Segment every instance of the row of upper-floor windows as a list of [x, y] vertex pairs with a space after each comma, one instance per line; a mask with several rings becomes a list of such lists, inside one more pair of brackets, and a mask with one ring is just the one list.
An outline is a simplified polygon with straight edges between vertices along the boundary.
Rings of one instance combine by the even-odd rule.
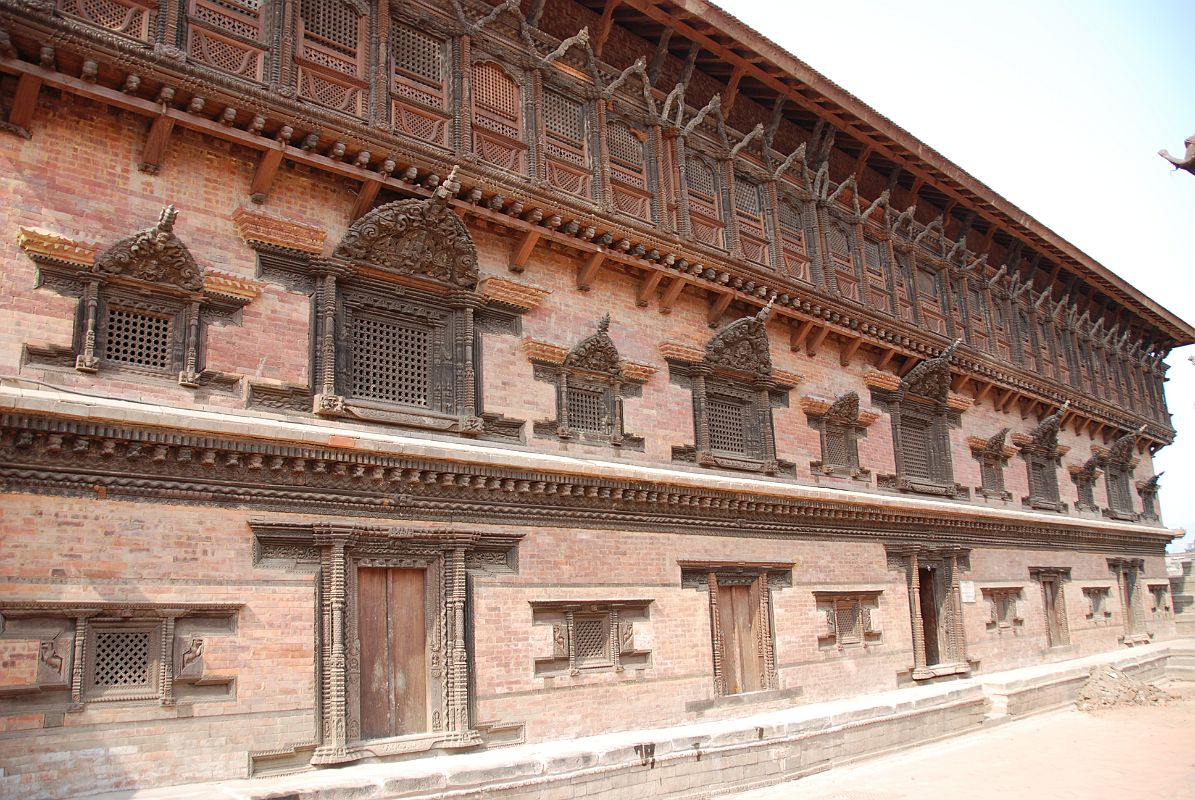
[[[186, 0], [180, 37], [191, 59], [250, 80], [267, 82], [274, 70], [286, 75], [304, 100], [355, 116], [379, 115], [397, 132], [445, 149], [469, 152], [499, 169], [537, 178], [555, 190], [602, 205], [608, 212], [659, 224], [849, 302], [952, 338], [962, 338], [978, 350], [1121, 406], [1131, 405], [1158, 422], [1168, 423], [1159, 387], [1138, 360], [1102, 339], [1058, 321], [1047, 309], [991, 288], [983, 278], [957, 273], [915, 248], [895, 248], [885, 232], [811, 200], [795, 181], [768, 175], [746, 155], [733, 162], [713, 157], [697, 137], [661, 138], [634, 108], [589, 100], [577, 78], [542, 69], [538, 80], [485, 54], [475, 45], [470, 56], [450, 34], [391, 15], [377, 56], [368, 52], [371, 22], [368, 4], [337, 0], [301, 0], [285, 8], [294, 16], [293, 62], [280, 71], [267, 29], [288, 19], [272, 3], [259, 0]], [[153, 38], [166, 6], [137, 0], [59, 0], [62, 11], [137, 38]], [[385, 102], [370, 102], [375, 87], [368, 70], [375, 61], [388, 71]]]

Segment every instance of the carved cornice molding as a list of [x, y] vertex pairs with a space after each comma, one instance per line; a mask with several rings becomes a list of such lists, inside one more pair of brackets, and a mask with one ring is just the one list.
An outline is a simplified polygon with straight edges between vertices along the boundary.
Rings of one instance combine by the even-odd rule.
[[242, 240], [251, 247], [268, 246], [317, 255], [322, 253], [326, 238], [326, 231], [312, 226], [269, 216], [240, 206], [233, 212], [232, 219]]
[[537, 308], [552, 291], [519, 283], [508, 279], [490, 276], [483, 279], [479, 287], [480, 293], [488, 300], [506, 305], [526, 312]]
[[203, 290], [205, 294], [215, 295], [244, 303], [249, 303], [258, 298], [264, 285], [262, 282], [221, 272], [206, 271], [203, 276]]
[[563, 365], [569, 351], [567, 347], [528, 337], [524, 337], [522, 344], [525, 354], [530, 361], [554, 365]]
[[628, 379], [635, 382], [646, 382], [658, 371], [657, 367], [649, 364], [634, 361], [624, 360], [622, 363], [622, 374]]
[[93, 265], [99, 247], [98, 243], [77, 240], [38, 228], [21, 228], [18, 235], [17, 244], [25, 254], [35, 261], [45, 261], [88, 268]]
[[915, 510], [883, 506], [883, 498], [867, 504], [674, 485], [643, 480], [568, 475], [501, 466], [435, 461], [336, 448], [303, 446], [22, 414], [0, 414], [0, 479], [6, 489], [60, 495], [153, 499], [158, 502], [226, 506], [231, 502], [262, 509], [347, 514], [357, 517], [520, 525], [527, 524], [744, 536], [886, 539], [963, 540], [986, 546], [1019, 546], [1158, 553], [1170, 539], [1168, 531], [1085, 528], [1081, 519], [1056, 519], [1052, 523], [994, 519], [953, 504]]
[[658, 348], [662, 356], [667, 360], [688, 363], [700, 363], [704, 357], [704, 351], [701, 346], [671, 341], [660, 342]]
[[870, 370], [865, 372], [863, 377], [864, 383], [868, 388], [889, 392], [894, 392], [899, 389], [901, 382], [900, 377], [894, 374], [877, 370]]

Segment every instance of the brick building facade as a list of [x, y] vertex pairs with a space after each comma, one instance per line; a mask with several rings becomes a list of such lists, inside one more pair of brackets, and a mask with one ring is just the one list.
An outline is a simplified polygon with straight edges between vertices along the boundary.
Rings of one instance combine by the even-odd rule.
[[900, 129], [723, 12], [692, 0], [531, 0], [525, 3], [250, 0], [0, 0], [0, 187], [0, 462], [3, 575], [0, 579], [0, 788], [36, 795], [175, 783], [597, 733], [803, 703], [1106, 651], [1175, 634], [1151, 455], [1174, 439], [1162, 392], [1167, 351], [1195, 340], [1192, 328]]

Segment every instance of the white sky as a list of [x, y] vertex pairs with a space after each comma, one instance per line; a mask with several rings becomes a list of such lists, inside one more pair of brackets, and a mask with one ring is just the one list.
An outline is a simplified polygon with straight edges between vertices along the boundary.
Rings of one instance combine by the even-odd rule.
[[[1195, 321], [1195, 277], [1190, 249], [1195, 232], [1195, 175], [1175, 171], [1155, 153], [1162, 147], [1181, 155], [1185, 138], [1195, 132], [1195, 2], [1088, 0], [1001, 0], [998, 4], [935, 0], [836, 2], [832, 0], [717, 0], [720, 5], [922, 140], [1187, 321]], [[1157, 468], [1164, 471], [1160, 504], [1165, 524], [1193, 531], [1178, 548], [1195, 538], [1195, 368], [1187, 359], [1195, 346], [1173, 351], [1166, 395], [1179, 438], [1156, 457]]]

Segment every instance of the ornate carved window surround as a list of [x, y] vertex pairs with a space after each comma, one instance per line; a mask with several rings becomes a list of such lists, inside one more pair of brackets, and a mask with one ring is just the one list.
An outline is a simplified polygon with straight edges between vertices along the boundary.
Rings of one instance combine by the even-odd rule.
[[1139, 461], [1135, 456], [1137, 440], [1144, 430], [1144, 426], [1117, 438], [1107, 449], [1097, 448], [1098, 464], [1104, 471], [1108, 502], [1108, 507], [1103, 510], [1104, 516], [1114, 519], [1128, 521], [1135, 521], [1141, 518], [1134, 508], [1132, 500], [1133, 472]]
[[[752, 563], [700, 562], [680, 561], [682, 587], [703, 590], [708, 592], [715, 695], [722, 696], [744, 691], [741, 685], [737, 687], [731, 684], [746, 682], [758, 691], [779, 689], [774, 644], [775, 629], [772, 610], [771, 591], [775, 589], [792, 587], [792, 563]], [[747, 587], [755, 605], [749, 612], [754, 636], [750, 643], [735, 638], [736, 620], [730, 619], [720, 604], [719, 597], [722, 591], [735, 591], [730, 587]], [[751, 667], [758, 671], [758, 675], [745, 676], [738, 665], [725, 663], [732, 651], [752, 662]], [[731, 640], [735, 640], [736, 648], [727, 647]], [[744, 655], [750, 650], [751, 658]]]
[[855, 648], [867, 649], [882, 643], [882, 632], [875, 624], [875, 616], [878, 612], [881, 590], [815, 590], [813, 592], [817, 611], [825, 617], [826, 624], [818, 638], [819, 649], [842, 651]]
[[1111, 590], [1108, 586], [1086, 586], [1082, 590], [1088, 604], [1088, 609], [1085, 615], [1086, 619], [1098, 624], [1106, 622], [1112, 615], [1111, 611], [1108, 606], [1108, 602]]
[[644, 449], [643, 437], [626, 433], [623, 399], [640, 396], [642, 384], [655, 372], [655, 367], [622, 360], [608, 331], [611, 317], [607, 314], [602, 318], [595, 333], [583, 339], [570, 350], [547, 343], [529, 339], [524, 341], [524, 348], [533, 364], [535, 379], [554, 384], [556, 388], [556, 419], [535, 422], [534, 429], [536, 436], [590, 444], [602, 444], [638, 450]]
[[1002, 636], [1006, 631], [1018, 636], [1024, 621], [1020, 615], [1017, 603], [1021, 599], [1022, 587], [1012, 587], [1003, 586], [981, 588], [981, 593], [989, 608], [990, 617], [986, 624], [988, 630]]
[[950, 359], [961, 340], [956, 340], [937, 357], [921, 362], [896, 384], [893, 376], [873, 370], [864, 379], [872, 389], [872, 402], [890, 413], [892, 421], [896, 474], [878, 476], [878, 485], [883, 488], [966, 499], [970, 491], [953, 481], [949, 428], [961, 426], [961, 412], [970, 406], [970, 402], [951, 393]]
[[446, 205], [455, 185], [452, 174], [429, 200], [398, 200], [374, 209], [353, 223], [329, 258], [256, 242], [261, 272], [313, 297], [313, 387], [250, 385], [250, 404], [443, 432], [519, 440], [523, 422], [482, 411], [479, 338], [482, 331], [516, 333], [516, 316], [534, 305], [500, 292], [498, 297], [479, 289], [475, 247], [465, 225]]
[[531, 601], [533, 624], [552, 626], [552, 653], [535, 659], [535, 673], [537, 677], [564, 675], [576, 676], [592, 672], [622, 672], [628, 669], [641, 670], [651, 667], [651, 652], [635, 645], [635, 625], [648, 622], [651, 600], [564, 601]]
[[1006, 427], [986, 439], [970, 436], [967, 441], [973, 456], [980, 464], [981, 476], [981, 485], [975, 488], [976, 493], [986, 498], [1010, 501], [1013, 495], [1005, 488], [1004, 471], [1010, 457], [1016, 454], [1016, 449], [1006, 445], [1006, 437], [1010, 429]]
[[870, 479], [870, 470], [861, 467], [858, 451], [858, 440], [867, 436], [867, 427], [878, 418], [878, 414], [860, 409], [858, 392], [849, 391], [830, 403], [810, 395], [801, 399], [801, 406], [806, 415], [810, 426], [820, 433], [821, 459], [810, 462], [810, 469], [815, 477], [819, 474], [836, 477], [849, 478], [865, 482]]
[[665, 344], [661, 348], [669, 365], [673, 381], [692, 390], [695, 446], [673, 446], [673, 460], [693, 461], [702, 466], [776, 474], [795, 474], [793, 463], [779, 459], [776, 453], [772, 414], [773, 405], [787, 406], [788, 393], [799, 378], [786, 375], [792, 382], [784, 382], [772, 368], [766, 326], [773, 300], [756, 315], [738, 319], [709, 340], [703, 352]]
[[[972, 667], [967, 653], [960, 584], [961, 572], [970, 570], [970, 549], [958, 546], [924, 546], [916, 544], [886, 545], [888, 568], [905, 573], [912, 633], [914, 662], [911, 671], [912, 680], [923, 680], [953, 674], [968, 673]], [[933, 578], [933, 586], [930, 592], [922, 592], [922, 579], [926, 574]], [[933, 610], [923, 608], [922, 595], [934, 597], [936, 606]], [[936, 649], [939, 663], [929, 663], [929, 657]], [[928, 629], [927, 625], [932, 619], [937, 621], [937, 631]], [[934, 641], [927, 647], [927, 637], [933, 636]]]
[[1136, 481], [1135, 486], [1142, 503], [1142, 511], [1138, 519], [1157, 523], [1161, 521], [1158, 511], [1157, 500], [1160, 479], [1164, 472], [1152, 476], [1144, 481]]
[[170, 706], [199, 702], [229, 700], [235, 696], [235, 677], [208, 673], [203, 656], [207, 638], [236, 635], [239, 604], [181, 603], [172, 604], [128, 603], [69, 603], [29, 601], [0, 603], [0, 639], [26, 643], [36, 662], [28, 682], [5, 685], [3, 694], [10, 706], [80, 712], [93, 702], [132, 702]]
[[1099, 468], [1100, 456], [1097, 454], [1092, 456], [1082, 465], [1069, 465], [1068, 471], [1076, 488], [1078, 498], [1075, 507], [1079, 512], [1098, 513], [1099, 509], [1094, 497], [1094, 485], [1103, 472]]
[[1033, 509], [1062, 512], [1067, 511], [1067, 504], [1060, 499], [1057, 475], [1057, 470], [1061, 463], [1061, 459], [1070, 449], [1058, 444], [1058, 435], [1061, 423], [1069, 407], [1068, 400], [1054, 413], [1043, 419], [1028, 435], [1014, 434], [1012, 438], [1026, 464], [1028, 482], [1030, 494], [1022, 499], [1023, 506]]
[[[522, 534], [494, 533], [476, 529], [416, 529], [348, 522], [292, 523], [253, 519], [249, 523], [254, 535], [254, 562], [261, 567], [314, 569], [318, 621], [317, 683], [321, 691], [319, 742], [312, 758], [312, 765], [334, 765], [367, 757], [442, 748], [471, 747], [481, 742], [470, 720], [466, 611], [469, 575], [478, 572], [510, 573], [517, 570], [517, 546]], [[426, 732], [381, 739], [362, 740], [360, 640], [356, 607], [358, 569], [393, 568], [425, 571], [429, 617], [426, 671], [429, 703]]]
[[18, 243], [39, 268], [39, 285], [61, 294], [79, 298], [72, 346], [27, 343], [24, 352], [29, 363], [69, 367], [83, 373], [112, 373], [135, 378], [169, 377], [186, 388], [210, 387], [230, 391], [240, 377], [204, 369], [204, 341], [208, 324], [237, 323], [237, 312], [259, 295], [257, 283], [229, 275], [203, 271], [173, 231], [178, 212], [172, 205], [162, 210], [157, 225], [122, 239], [95, 257], [95, 247], [41, 231], [22, 229]]

